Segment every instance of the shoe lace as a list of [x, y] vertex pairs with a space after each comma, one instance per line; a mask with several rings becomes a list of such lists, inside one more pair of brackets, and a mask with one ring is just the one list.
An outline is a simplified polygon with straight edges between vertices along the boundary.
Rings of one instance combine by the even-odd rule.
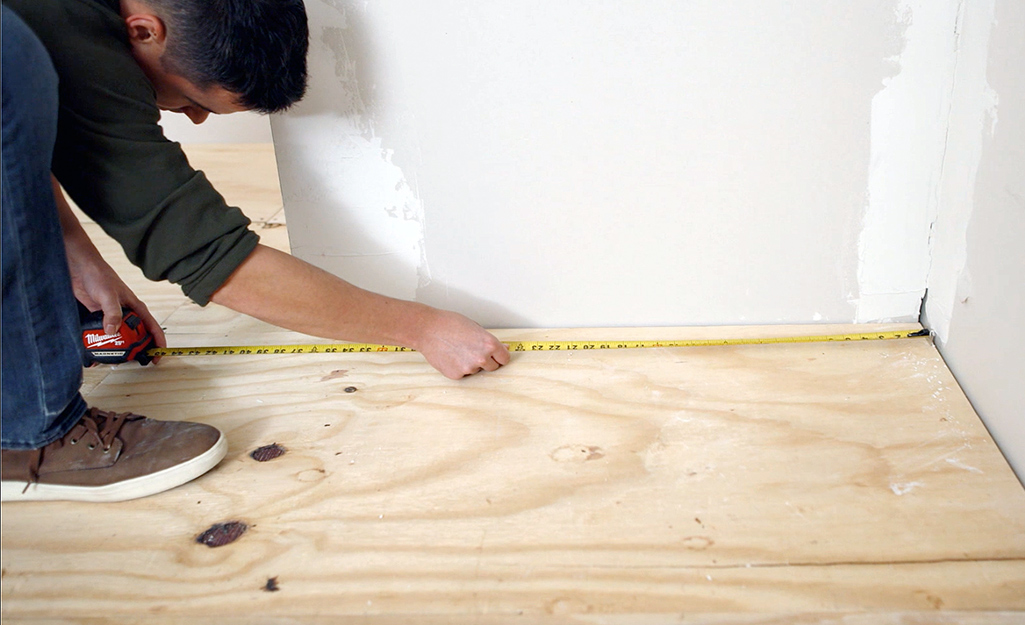
[[65, 442], [74, 445], [86, 439], [91, 439], [96, 442], [87, 443], [90, 451], [100, 445], [105, 453], [109, 451], [115, 438], [132, 413], [117, 413], [90, 408], [65, 436], [50, 444], [34, 450], [29, 460], [29, 479], [22, 492], [26, 492], [31, 485], [38, 482], [40, 468], [42, 464], [44, 454], [47, 449], [58, 449], [64, 446]]

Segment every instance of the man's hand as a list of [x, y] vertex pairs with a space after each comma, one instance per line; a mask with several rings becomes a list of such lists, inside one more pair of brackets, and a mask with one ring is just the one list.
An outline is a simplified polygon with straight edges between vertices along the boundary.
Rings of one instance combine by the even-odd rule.
[[122, 307], [126, 307], [138, 314], [153, 337], [157, 346], [166, 348], [166, 340], [163, 330], [145, 305], [102, 258], [96, 251], [95, 255], [74, 245], [67, 245], [68, 259], [73, 291], [76, 299], [91, 311], [102, 310], [104, 331], [108, 334], [116, 334], [122, 323]]
[[60, 217], [73, 291], [76, 299], [91, 311], [103, 310], [104, 331], [108, 334], [115, 334], [122, 324], [122, 306], [129, 308], [138, 314], [153, 337], [157, 346], [166, 348], [166, 340], [163, 330], [146, 306], [122, 280], [102, 257], [74, 215], [56, 179], [52, 178], [55, 199]]
[[425, 359], [445, 376], [451, 379], [457, 379], [483, 371], [494, 371], [510, 361], [510, 355], [505, 345], [475, 322], [457, 313], [435, 309], [430, 309], [426, 316], [421, 338], [416, 343], [414, 348], [424, 355]]
[[509, 362], [509, 351], [497, 339], [474, 322], [459, 314], [440, 310], [419, 303], [395, 299], [361, 289], [331, 274], [280, 251], [259, 245], [212, 297], [212, 301], [286, 329], [321, 337], [359, 342], [404, 346], [418, 350], [431, 364], [447, 377], [456, 379], [482, 371], [492, 371]]

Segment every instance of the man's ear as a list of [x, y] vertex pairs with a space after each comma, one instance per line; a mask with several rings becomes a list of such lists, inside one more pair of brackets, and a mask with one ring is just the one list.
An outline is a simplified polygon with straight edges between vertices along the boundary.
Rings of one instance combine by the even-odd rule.
[[163, 21], [155, 15], [147, 13], [134, 13], [124, 17], [130, 42], [133, 46], [144, 45], [155, 45], [162, 49], [166, 41], [166, 29]]

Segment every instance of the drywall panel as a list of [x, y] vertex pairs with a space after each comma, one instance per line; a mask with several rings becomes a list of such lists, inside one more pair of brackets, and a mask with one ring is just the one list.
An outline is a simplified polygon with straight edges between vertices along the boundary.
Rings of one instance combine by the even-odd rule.
[[167, 138], [184, 144], [211, 143], [229, 144], [234, 143], [270, 143], [272, 140], [269, 116], [253, 112], [244, 112], [227, 115], [211, 115], [202, 124], [196, 125], [184, 114], [164, 111], [161, 116], [160, 123]]
[[[934, 203], [953, 65], [957, 1], [693, 2], [600, 3], [571, 0], [556, 3], [311, 0], [311, 89], [305, 102], [272, 122], [293, 253], [367, 288], [465, 312], [488, 326], [570, 326], [759, 323], [917, 319], [928, 266], [929, 202]], [[889, 140], [905, 121], [918, 119], [911, 145]], [[922, 117], [917, 108], [923, 100], [933, 107]]]
[[951, 119], [951, 138], [947, 153], [926, 313], [945, 359], [1021, 479], [1025, 477], [1025, 301], [1025, 87], [1025, 37], [1025, 4], [1017, 0], [991, 0], [969, 4], [963, 20], [954, 113]]

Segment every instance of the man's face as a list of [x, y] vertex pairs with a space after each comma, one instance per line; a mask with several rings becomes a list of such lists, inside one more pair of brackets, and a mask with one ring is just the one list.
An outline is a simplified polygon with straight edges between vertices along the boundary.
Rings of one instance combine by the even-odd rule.
[[121, 14], [124, 19], [133, 56], [156, 91], [156, 103], [160, 109], [186, 114], [195, 124], [203, 123], [211, 113], [222, 114], [244, 111], [248, 108], [240, 104], [237, 95], [219, 86], [202, 88], [170, 70], [165, 58], [167, 35], [164, 22], [155, 15], [151, 7], [141, 0], [121, 0]]
[[247, 108], [238, 103], [237, 95], [219, 86], [214, 86], [204, 89], [179, 75], [166, 71], [162, 66], [157, 68], [144, 68], [148, 77], [156, 92], [156, 99], [159, 109], [186, 114], [194, 124], [201, 124], [211, 113], [222, 114], [245, 111]]

